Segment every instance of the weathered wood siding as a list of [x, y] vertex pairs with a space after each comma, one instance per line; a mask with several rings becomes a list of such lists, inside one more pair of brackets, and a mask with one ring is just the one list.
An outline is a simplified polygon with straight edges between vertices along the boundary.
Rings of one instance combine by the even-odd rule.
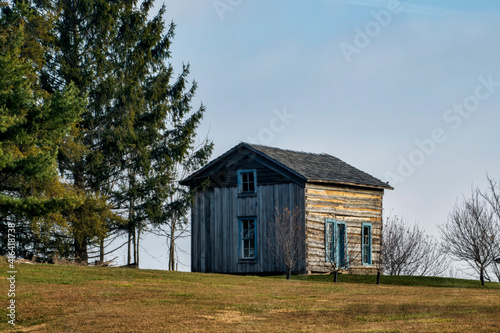
[[259, 185], [267, 185], [285, 183], [287, 183], [291, 181], [283, 175], [274, 170], [271, 169], [259, 162], [254, 160], [247, 160], [244, 156], [237, 162], [235, 162], [214, 174], [209, 176], [210, 183], [212, 187], [233, 187], [237, 182], [237, 170], [244, 169], [256, 170], [258, 175], [257, 180]]
[[[307, 183], [305, 187], [307, 264], [307, 271], [312, 272], [331, 272], [331, 265], [326, 261], [325, 244], [325, 219], [332, 219], [346, 223], [347, 229], [349, 262], [350, 272], [371, 274], [376, 272], [376, 265], [380, 256], [380, 239], [382, 227], [382, 210], [383, 190], [371, 189], [359, 187]], [[361, 229], [364, 222], [372, 224], [372, 266], [362, 266], [361, 257]]]
[[[262, 175], [257, 170], [257, 188], [255, 196], [238, 197], [238, 190], [237, 186], [229, 187], [210, 187], [202, 191], [197, 191], [194, 198], [192, 210], [192, 246], [191, 251], [192, 271], [200, 272], [234, 273], [243, 274], [284, 272], [286, 269], [281, 260], [270, 251], [267, 239], [273, 226], [275, 207], [283, 210], [286, 206], [290, 209], [297, 207], [303, 212], [305, 207], [304, 187], [293, 183], [266, 185], [259, 185]], [[238, 251], [239, 234], [238, 221], [240, 217], [257, 217], [256, 227], [257, 237], [256, 243], [257, 255], [256, 260], [240, 260]], [[305, 257], [297, 266], [297, 271], [306, 271]]]

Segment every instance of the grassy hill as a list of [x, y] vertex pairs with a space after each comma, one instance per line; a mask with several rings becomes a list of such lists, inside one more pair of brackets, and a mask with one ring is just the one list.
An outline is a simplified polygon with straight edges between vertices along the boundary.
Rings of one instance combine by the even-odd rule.
[[[331, 276], [300, 276], [288, 281], [281, 277], [254, 277], [157, 271], [116, 268], [18, 264], [16, 285], [17, 325], [12, 329], [7, 322], [7, 279], [1, 279], [0, 330], [31, 332], [228, 332], [240, 331], [287, 332], [423, 332], [500, 332], [500, 283], [490, 283], [481, 288], [479, 282], [463, 280], [407, 277], [382, 277], [383, 285], [374, 285], [375, 277], [341, 275], [339, 283], [333, 284]], [[5, 273], [8, 269], [5, 263], [0, 266]]]

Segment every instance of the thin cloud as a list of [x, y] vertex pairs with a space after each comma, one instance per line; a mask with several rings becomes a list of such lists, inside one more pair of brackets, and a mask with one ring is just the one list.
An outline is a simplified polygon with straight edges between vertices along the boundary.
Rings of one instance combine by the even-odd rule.
[[[419, 15], [439, 17], [447, 15], [460, 14], [464, 14], [464, 11], [442, 7], [437, 6], [433, 6], [418, 4], [407, 1], [400, 1], [401, 7], [404, 12]], [[350, 5], [377, 8], [387, 8], [389, 1], [387, 0], [338, 0], [338, 2], [344, 3]], [[474, 13], [467, 12], [468, 15], [475, 16], [485, 16]]]

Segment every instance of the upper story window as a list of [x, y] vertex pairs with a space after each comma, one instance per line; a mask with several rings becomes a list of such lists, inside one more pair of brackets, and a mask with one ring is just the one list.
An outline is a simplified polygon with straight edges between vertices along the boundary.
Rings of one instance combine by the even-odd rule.
[[239, 193], [246, 194], [255, 193], [256, 191], [256, 171], [254, 170], [239, 170], [238, 173], [238, 181]]

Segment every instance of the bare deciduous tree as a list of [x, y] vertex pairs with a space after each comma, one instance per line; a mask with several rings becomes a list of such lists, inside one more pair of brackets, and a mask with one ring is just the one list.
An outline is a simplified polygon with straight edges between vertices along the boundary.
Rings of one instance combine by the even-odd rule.
[[484, 285], [485, 278], [488, 278], [487, 273], [487, 269], [500, 255], [500, 250], [498, 246], [498, 239], [499, 221], [494, 211], [487, 201], [483, 200], [481, 193], [478, 189], [474, 189], [470, 197], [464, 197], [463, 202], [457, 203], [450, 214], [448, 220], [444, 225], [440, 226], [440, 230], [446, 251], [454, 258], [458, 260], [463, 260], [469, 264], [472, 269], [479, 273], [481, 283]]
[[[487, 192], [481, 194], [488, 203], [496, 216], [497, 220], [497, 228], [493, 235], [494, 247], [498, 248], [498, 252], [500, 252], [500, 183], [487, 175], [488, 184], [489, 186]], [[499, 283], [500, 281], [500, 253], [496, 259], [491, 263], [493, 273], [496, 277]]]
[[177, 254], [179, 250], [183, 250], [177, 245], [177, 240], [191, 236], [190, 235], [190, 225], [186, 216], [179, 217], [181, 222], [180, 224], [177, 216], [172, 216], [172, 218], [165, 223], [156, 225], [149, 231], [153, 234], [160, 237], [164, 237], [167, 245], [168, 251], [168, 270], [175, 271], [178, 265]]
[[350, 244], [357, 244], [361, 235], [348, 234], [349, 220], [349, 204], [344, 202], [343, 208], [337, 209], [335, 213], [329, 214], [332, 222], [327, 224], [325, 229], [327, 242], [326, 243], [326, 259], [330, 266], [331, 272], [334, 276], [334, 282], [337, 282], [338, 274], [343, 270], [349, 270], [356, 262], [361, 260], [362, 249], [360, 247], [359, 251], [353, 251], [354, 249]]
[[500, 258], [497, 258], [492, 264], [492, 269], [493, 273], [496, 277], [499, 283], [500, 281]]
[[305, 239], [304, 220], [302, 211], [296, 207], [292, 211], [288, 207], [281, 210], [275, 207], [275, 217], [274, 222], [271, 228], [273, 231], [268, 238], [268, 243], [270, 248], [274, 255], [279, 256], [287, 268], [287, 278], [289, 280], [293, 269], [299, 260], [303, 258], [305, 254]]
[[410, 226], [402, 217], [394, 216], [390, 216], [385, 219], [383, 229], [383, 244], [381, 256], [383, 262], [379, 264], [379, 271], [382, 266], [386, 274], [393, 275], [415, 275], [422, 276], [427, 275], [434, 276], [439, 275], [448, 269], [449, 265], [448, 259], [441, 249], [437, 241], [432, 237], [428, 235], [416, 225]]
[[176, 252], [179, 248], [176, 243], [176, 240], [190, 236], [190, 229], [188, 215], [193, 195], [190, 189], [178, 184], [182, 179], [186, 178], [188, 174], [199, 168], [206, 162], [212, 151], [212, 146], [207, 137], [204, 140], [192, 146], [190, 150], [186, 153], [184, 160], [180, 162], [176, 162], [172, 164], [170, 178], [167, 183], [159, 186], [158, 191], [163, 191], [162, 200], [162, 211], [156, 213], [156, 219], [152, 220], [152, 233], [158, 236], [165, 237], [168, 248], [168, 270], [175, 271], [177, 266], [176, 257]]
[[488, 182], [489, 188], [488, 186], [488, 191], [484, 193], [481, 193], [482, 197], [488, 202], [497, 218], [500, 219], [500, 182], [498, 182], [492, 178], [491, 179], [488, 175], [487, 178]]
[[356, 254], [349, 253], [349, 243], [354, 243], [354, 240], [349, 241], [349, 236], [347, 232], [347, 224], [331, 223], [327, 225], [327, 248], [325, 249], [326, 253], [327, 261], [330, 265], [331, 271], [334, 275], [334, 282], [337, 282], [339, 272], [344, 269], [348, 269], [359, 256], [357, 252]]

